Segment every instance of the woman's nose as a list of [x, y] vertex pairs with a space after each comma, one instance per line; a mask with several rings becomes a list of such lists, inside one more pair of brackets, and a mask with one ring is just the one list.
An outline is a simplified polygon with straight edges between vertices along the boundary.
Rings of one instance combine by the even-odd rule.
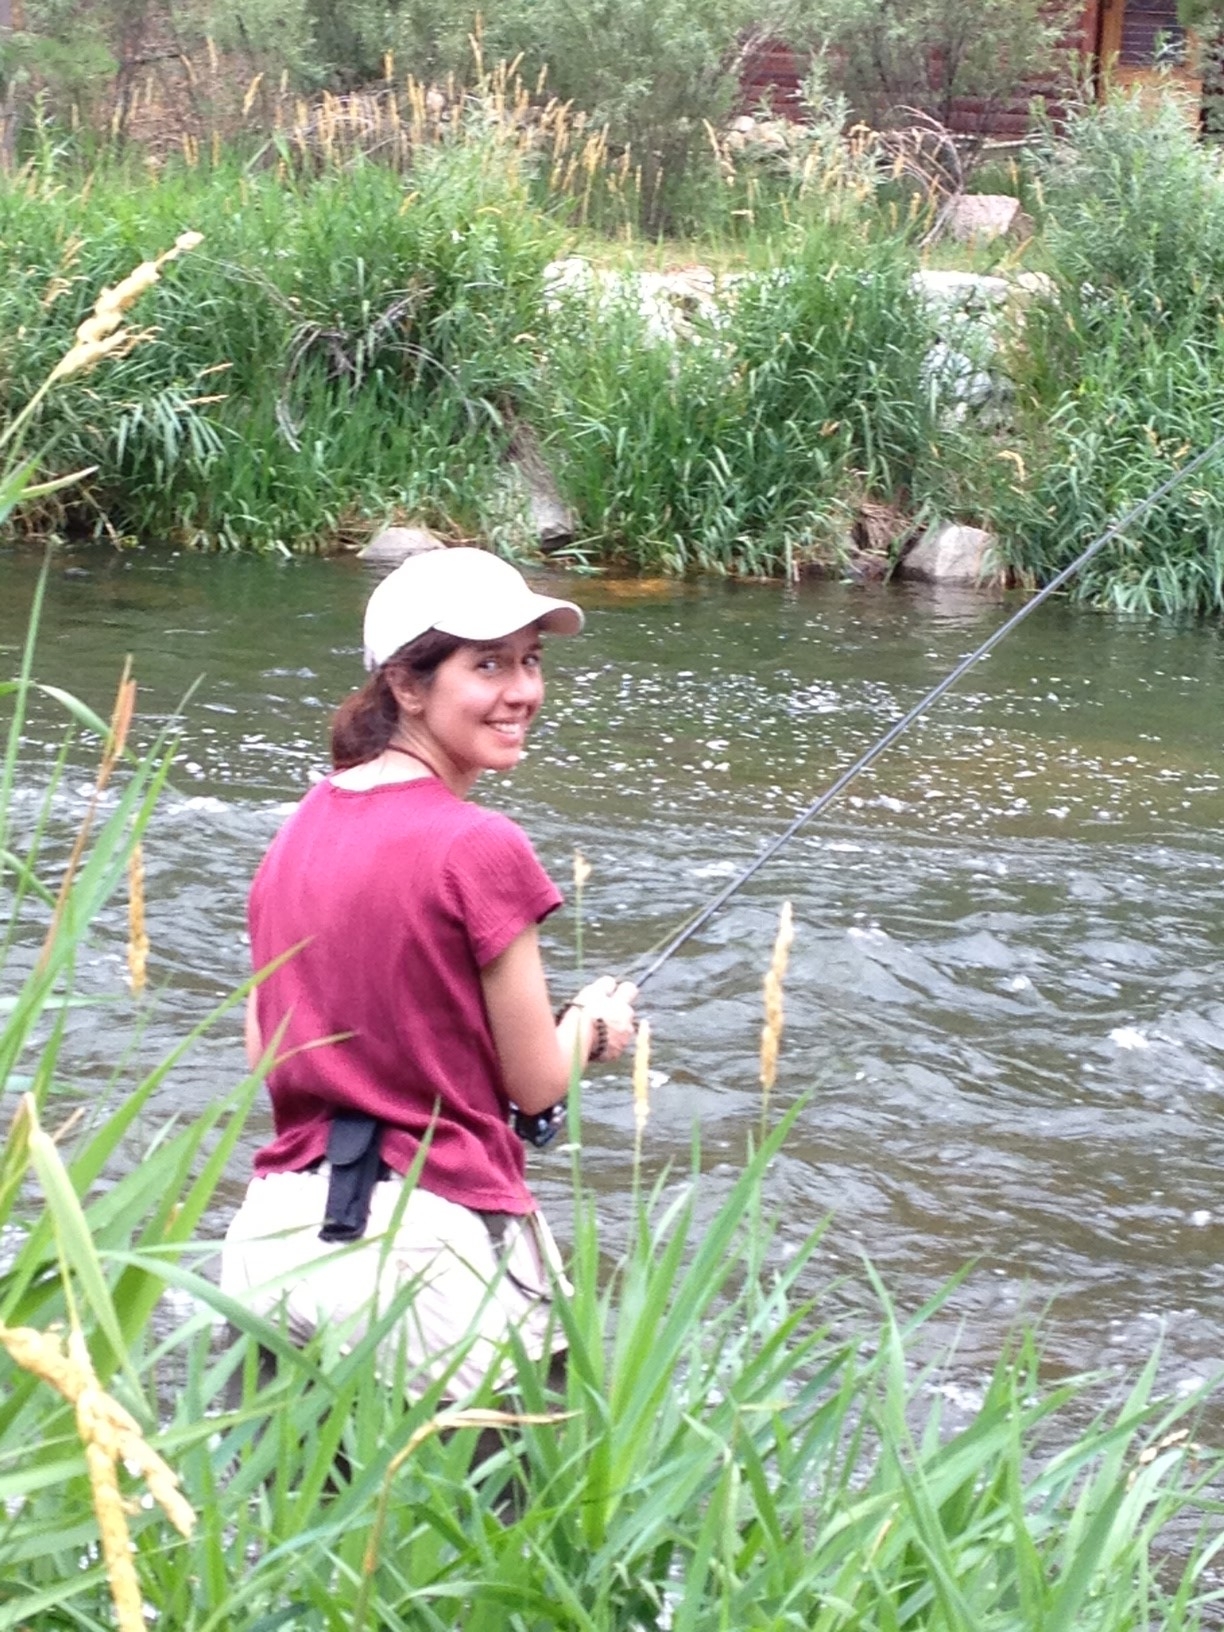
[[538, 667], [526, 664], [518, 664], [510, 671], [507, 681], [507, 696], [516, 702], [538, 702], [543, 693], [543, 679]]

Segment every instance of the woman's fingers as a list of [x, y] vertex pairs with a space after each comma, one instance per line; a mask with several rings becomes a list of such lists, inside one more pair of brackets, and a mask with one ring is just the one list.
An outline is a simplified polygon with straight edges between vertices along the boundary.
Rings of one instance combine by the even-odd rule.
[[618, 981], [616, 976], [600, 976], [589, 984], [578, 994], [575, 1003], [589, 1015], [602, 1022], [607, 1031], [607, 1040], [602, 1056], [606, 1059], [616, 1059], [633, 1040], [636, 1028], [636, 1019], [633, 1006], [638, 994], [636, 985], [630, 980]]

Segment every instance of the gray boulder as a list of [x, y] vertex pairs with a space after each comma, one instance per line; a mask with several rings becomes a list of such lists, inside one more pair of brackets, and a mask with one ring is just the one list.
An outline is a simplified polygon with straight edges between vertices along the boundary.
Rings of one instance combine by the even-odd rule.
[[900, 562], [897, 574], [900, 578], [947, 585], [976, 585], [1000, 579], [1000, 572], [993, 535], [980, 528], [955, 524], [946, 524], [927, 532]]
[[387, 527], [380, 532], [359, 552], [360, 558], [377, 562], [398, 563], [411, 556], [435, 549], [445, 548], [445, 542], [426, 527]]
[[530, 526], [542, 552], [547, 554], [565, 547], [578, 535], [580, 528], [579, 518], [563, 497], [555, 477], [530, 426], [521, 420], [514, 424], [508, 455], [509, 461], [523, 490]]
[[958, 194], [949, 199], [941, 215], [940, 232], [958, 242], [970, 244], [999, 238], [1024, 239], [1032, 236], [1033, 224], [1016, 198], [1008, 195]]

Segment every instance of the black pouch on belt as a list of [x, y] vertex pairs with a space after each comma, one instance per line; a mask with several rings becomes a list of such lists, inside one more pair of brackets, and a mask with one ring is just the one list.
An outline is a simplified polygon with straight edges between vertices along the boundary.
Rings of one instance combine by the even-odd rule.
[[356, 1111], [338, 1111], [331, 1121], [327, 1149], [330, 1171], [324, 1223], [318, 1238], [325, 1242], [345, 1242], [362, 1238], [367, 1225], [374, 1185], [389, 1172], [380, 1155], [381, 1122], [372, 1117]]

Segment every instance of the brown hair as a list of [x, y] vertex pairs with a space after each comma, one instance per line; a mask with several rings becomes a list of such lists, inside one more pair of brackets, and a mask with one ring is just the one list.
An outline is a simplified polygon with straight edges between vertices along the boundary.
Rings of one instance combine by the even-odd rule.
[[428, 687], [440, 665], [457, 650], [472, 643], [437, 630], [430, 630], [400, 648], [372, 674], [363, 687], [343, 701], [333, 717], [331, 732], [331, 753], [334, 770], [341, 771], [367, 762], [383, 752], [391, 740], [399, 720], [399, 707], [391, 685], [393, 679], [402, 684], [416, 683]]

